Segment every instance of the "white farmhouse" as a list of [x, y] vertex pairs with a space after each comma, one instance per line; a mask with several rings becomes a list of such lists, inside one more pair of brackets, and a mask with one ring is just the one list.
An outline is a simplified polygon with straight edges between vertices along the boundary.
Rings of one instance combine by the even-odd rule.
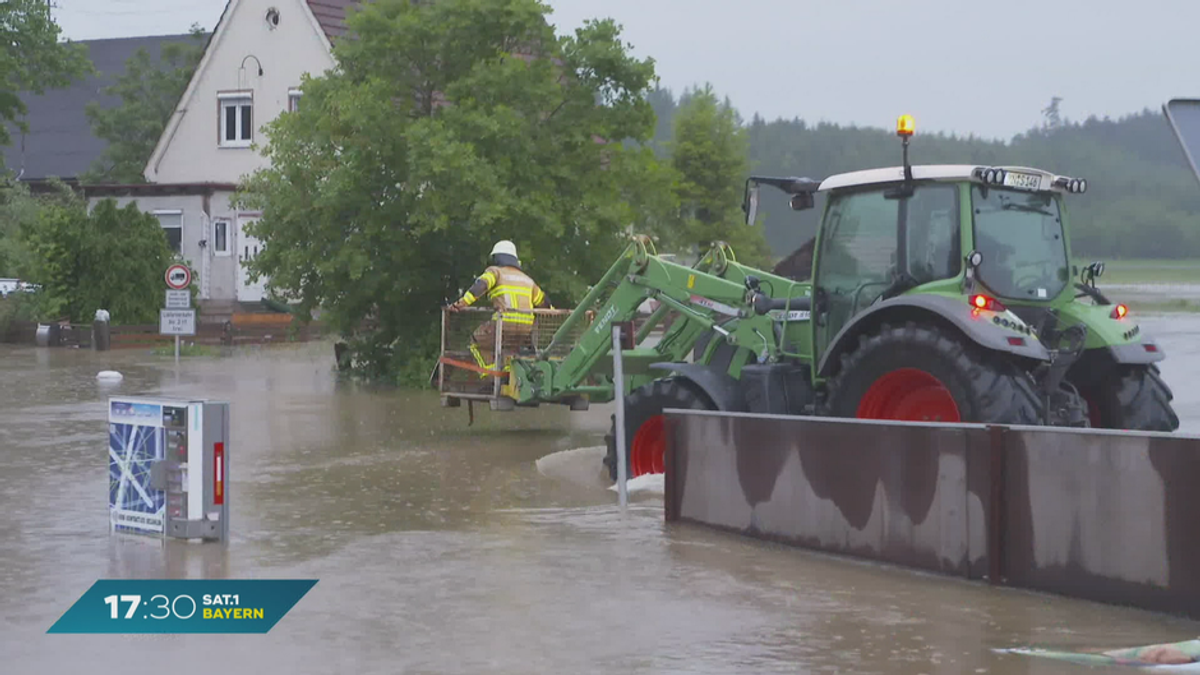
[[250, 283], [244, 265], [261, 251], [261, 243], [242, 230], [261, 214], [234, 210], [229, 202], [240, 179], [269, 162], [251, 144], [266, 145], [261, 126], [300, 104], [299, 86], [304, 73], [318, 75], [334, 67], [331, 41], [344, 33], [345, 10], [355, 0], [230, 0], [213, 32], [200, 63], [144, 170], [148, 185], [89, 185], [84, 188], [91, 201], [115, 196], [121, 204], [135, 199], [142, 210], [157, 215], [173, 246], [198, 272], [201, 299], [210, 310], [232, 309], [240, 303], [258, 303], [264, 299], [266, 280]]

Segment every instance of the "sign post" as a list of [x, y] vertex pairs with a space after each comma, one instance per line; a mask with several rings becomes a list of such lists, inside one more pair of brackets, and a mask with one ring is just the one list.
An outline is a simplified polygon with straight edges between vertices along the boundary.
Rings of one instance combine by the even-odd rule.
[[174, 335], [175, 362], [178, 366], [180, 354], [180, 335], [195, 335], [195, 310], [190, 308], [190, 292], [187, 290], [192, 280], [191, 270], [185, 265], [173, 264], [166, 270], [165, 279], [169, 290], [166, 290], [165, 309], [160, 310], [160, 335]]
[[621, 338], [621, 328], [619, 323], [613, 322], [612, 327], [613, 353], [615, 404], [615, 426], [617, 461], [617, 477], [619, 504], [622, 510], [626, 509], [628, 500], [626, 473], [627, 469], [624, 397], [623, 366]]

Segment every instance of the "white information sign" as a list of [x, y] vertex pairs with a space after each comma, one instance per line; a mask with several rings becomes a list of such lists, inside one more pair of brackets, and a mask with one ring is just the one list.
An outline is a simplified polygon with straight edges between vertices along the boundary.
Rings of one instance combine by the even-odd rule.
[[189, 290], [167, 290], [165, 306], [168, 309], [188, 309], [191, 307], [190, 303], [191, 295]]
[[189, 336], [195, 335], [195, 310], [191, 309], [183, 310], [174, 310], [162, 309], [160, 313], [160, 334], [164, 335]]

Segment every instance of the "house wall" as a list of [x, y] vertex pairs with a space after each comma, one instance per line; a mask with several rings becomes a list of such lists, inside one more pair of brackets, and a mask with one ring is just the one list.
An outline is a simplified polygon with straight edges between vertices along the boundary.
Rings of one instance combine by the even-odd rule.
[[[270, 164], [258, 151], [250, 147], [223, 147], [220, 142], [224, 123], [219, 96], [235, 93], [249, 94], [252, 99], [252, 142], [264, 146], [267, 140], [260, 129], [288, 108], [289, 90], [299, 87], [303, 72], [318, 75], [335, 66], [324, 37], [303, 0], [233, 0], [209, 48], [188, 96], [181, 103], [177, 127], [167, 129], [168, 139], [147, 165], [146, 178], [154, 183], [238, 182], [243, 176]], [[271, 7], [279, 11], [279, 23], [273, 26], [265, 19]]]
[[[125, 196], [113, 197], [120, 207], [135, 201], [141, 211], [160, 216], [160, 221], [173, 222], [176, 217], [173, 212], [180, 212], [178, 218], [181, 224], [180, 253], [196, 271], [201, 300], [233, 301], [238, 299], [238, 254], [244, 242], [238, 230], [238, 211], [230, 207], [231, 191], [218, 191], [206, 198], [203, 194], [183, 195]], [[220, 247], [219, 222], [224, 222], [224, 251]], [[105, 196], [89, 198], [89, 205], [93, 206]]]

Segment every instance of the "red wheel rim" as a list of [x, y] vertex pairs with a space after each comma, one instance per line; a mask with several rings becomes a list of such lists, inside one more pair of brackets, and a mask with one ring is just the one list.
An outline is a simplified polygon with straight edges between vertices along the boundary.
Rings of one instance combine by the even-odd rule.
[[631, 476], [635, 477], [645, 474], [664, 473], [665, 439], [664, 418], [661, 414], [650, 418], [640, 426], [634, 436], [629, 453]]
[[861, 419], [881, 419], [915, 421], [958, 422], [961, 418], [958, 407], [951, 394], [937, 378], [927, 372], [913, 368], [902, 368], [888, 373], [876, 380], [861, 399], [856, 416]]

